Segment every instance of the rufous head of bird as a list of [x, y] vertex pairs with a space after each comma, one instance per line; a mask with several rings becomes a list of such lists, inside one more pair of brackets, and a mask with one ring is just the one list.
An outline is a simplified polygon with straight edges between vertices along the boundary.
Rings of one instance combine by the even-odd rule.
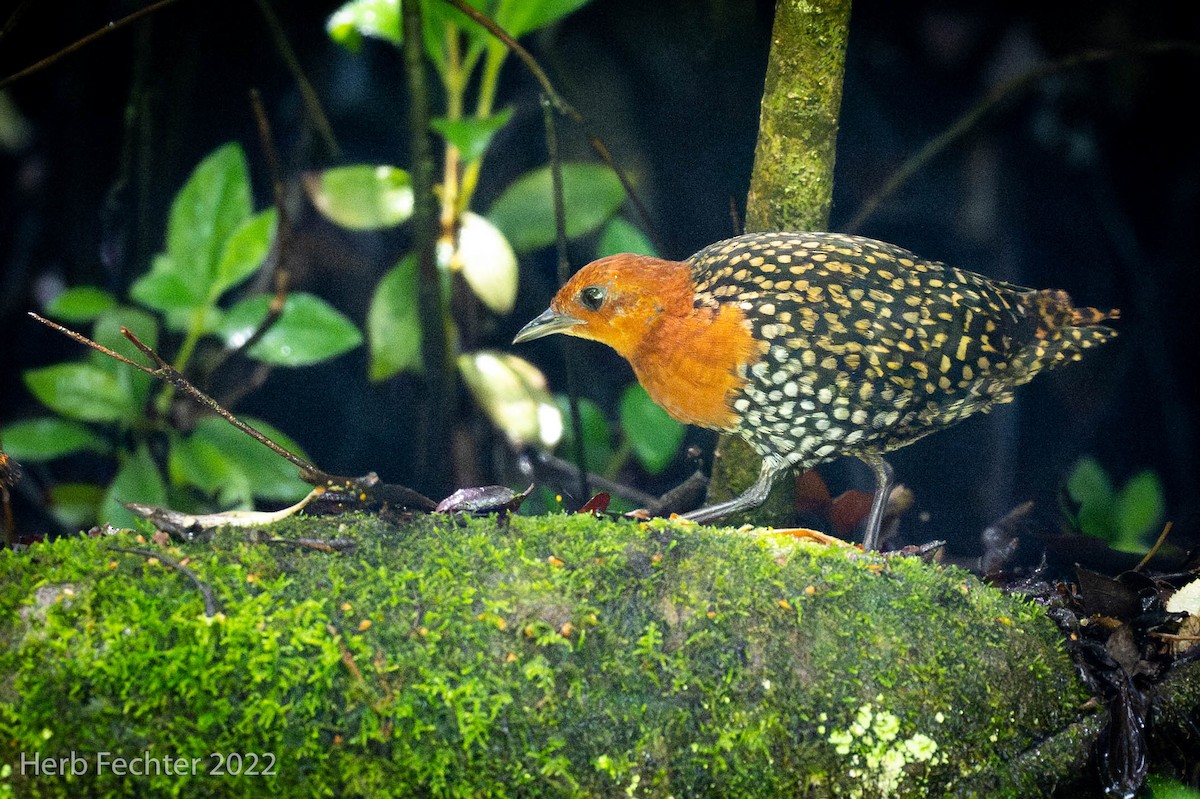
[[689, 270], [685, 263], [631, 254], [618, 254], [593, 261], [578, 271], [556, 294], [547, 310], [524, 326], [513, 339], [516, 344], [556, 333], [562, 333], [604, 343], [629, 359], [655, 331], [665, 316], [685, 316], [693, 312], [692, 293]]

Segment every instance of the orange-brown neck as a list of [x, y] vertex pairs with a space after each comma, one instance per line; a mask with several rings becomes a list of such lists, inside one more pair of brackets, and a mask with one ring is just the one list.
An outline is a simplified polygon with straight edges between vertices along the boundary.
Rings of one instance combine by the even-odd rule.
[[745, 382], [745, 369], [760, 357], [758, 347], [744, 323], [744, 314], [733, 305], [723, 305], [718, 312], [707, 308], [695, 309], [685, 316], [663, 316], [637, 350], [627, 357], [646, 392], [674, 418], [682, 422], [720, 430], [733, 430], [737, 425], [737, 416], [732, 407], [733, 397]]
[[[733, 305], [696, 308], [691, 264], [638, 255], [624, 254], [598, 259], [583, 268], [557, 293], [550, 310], [576, 322], [560, 332], [605, 343], [629, 361], [647, 393], [673, 417], [686, 423], [722, 430], [735, 429], [738, 418], [731, 405], [733, 397], [745, 382], [744, 369], [760, 357], [758, 346], [740, 309]], [[590, 308], [583, 300], [586, 291], [596, 303], [598, 291], [604, 298]]]

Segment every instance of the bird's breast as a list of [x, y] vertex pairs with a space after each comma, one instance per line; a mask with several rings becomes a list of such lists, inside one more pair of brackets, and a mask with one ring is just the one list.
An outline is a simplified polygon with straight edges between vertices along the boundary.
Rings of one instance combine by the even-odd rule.
[[744, 313], [734, 305], [724, 304], [717, 309], [700, 308], [687, 315], [666, 315], [660, 318], [642, 344], [629, 358], [640, 382], [652, 399], [679, 421], [717, 430], [730, 431], [737, 429], [739, 418], [732, 406], [732, 399], [745, 385], [747, 368], [761, 358], [760, 346], [752, 334]]

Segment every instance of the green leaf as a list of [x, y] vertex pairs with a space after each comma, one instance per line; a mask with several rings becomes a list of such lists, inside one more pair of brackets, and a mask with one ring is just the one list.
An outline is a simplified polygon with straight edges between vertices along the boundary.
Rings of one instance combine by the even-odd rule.
[[[214, 445], [232, 466], [246, 475], [253, 496], [273, 501], [294, 502], [308, 494], [312, 487], [300, 479], [297, 467], [259, 442], [249, 437], [219, 417], [209, 416], [199, 420], [192, 438], [200, 436]], [[308, 456], [294, 440], [263, 420], [245, 415], [244, 421], [294, 454], [307, 460]]]
[[512, 311], [515, 302], [518, 285], [518, 265], [516, 255], [500, 230], [487, 219], [472, 212], [467, 212], [463, 215], [459, 236], [458, 247], [453, 256], [452, 267], [460, 269], [465, 281], [472, 291], [489, 309], [498, 314], [506, 314]]
[[413, 214], [414, 197], [409, 174], [403, 170], [392, 166], [363, 164], [334, 168], [306, 174], [304, 184], [311, 201], [321, 214], [338, 225], [353, 230], [376, 230], [394, 227], [404, 222]]
[[[93, 339], [98, 343], [138, 363], [149, 365], [148, 360], [121, 332], [122, 327], [127, 328], [149, 347], [158, 348], [158, 322], [156, 317], [139, 309], [122, 306], [118, 306], [102, 313], [97, 320], [93, 330]], [[131, 413], [126, 417], [129, 422], [140, 418], [154, 381], [151, 376], [99, 352], [91, 351], [88, 356], [91, 362], [115, 375], [123, 390], [130, 397]]]
[[140, 304], [168, 315], [168, 326], [176, 330], [185, 329], [186, 323], [181, 326], [173, 317], [183, 320], [189, 316], [193, 308], [203, 305], [206, 298], [198, 292], [203, 287], [191, 281], [177, 269], [173, 260], [165, 254], [160, 254], [154, 258], [151, 270], [136, 280], [130, 288], [130, 296]]
[[163, 505], [166, 499], [165, 486], [157, 467], [146, 446], [142, 444], [136, 451], [124, 457], [114, 479], [105, 491], [100, 507], [99, 522], [119, 527], [133, 527], [138, 519], [119, 503], [121, 502]]
[[41, 462], [83, 451], [102, 453], [109, 451], [108, 442], [85, 425], [74, 421], [53, 417], [41, 417], [15, 422], [0, 429], [0, 436], [5, 452], [18, 461]]
[[116, 305], [117, 301], [114, 295], [97, 287], [91, 286], [80, 286], [65, 290], [48, 303], [45, 309], [47, 315], [69, 322], [78, 323], [91, 321], [104, 311]]
[[[583, 431], [585, 455], [588, 470], [605, 476], [614, 454], [609, 423], [603, 412], [596, 403], [586, 398], [579, 398], [578, 402]], [[562, 394], [556, 394], [555, 401], [562, 415], [564, 427], [562, 441], [558, 449], [561, 456], [574, 463], [576, 458], [574, 430], [571, 422], [568, 398]]]
[[1093, 458], [1083, 458], [1076, 465], [1067, 482], [1067, 493], [1078, 507], [1077, 526], [1084, 533], [1109, 540], [1113, 538], [1112, 511], [1114, 496], [1111, 480], [1101, 466]]
[[489, 351], [459, 355], [458, 366], [471, 393], [496, 427], [517, 447], [533, 443], [552, 448], [561, 438], [563, 430], [562, 415], [547, 390], [545, 377], [537, 368], [527, 361], [511, 354]]
[[277, 212], [273, 207], [246, 219], [227, 241], [208, 299], [213, 303], [227, 290], [241, 283], [254, 273], [266, 260], [275, 236], [277, 221]]
[[[252, 358], [275, 365], [296, 367], [309, 365], [334, 358], [362, 344], [362, 335], [351, 321], [320, 298], [306, 293], [292, 293], [287, 296], [282, 314], [248, 353]], [[229, 347], [238, 347], [252, 335], [266, 317], [272, 296], [258, 295], [238, 303], [226, 313], [217, 332]]]
[[[466, 68], [474, 65], [480, 53], [494, 41], [486, 29], [443, 0], [423, 0], [422, 7], [424, 43], [427, 54], [443, 77], [447, 74], [449, 61], [446, 31], [448, 26], [452, 26], [466, 36], [466, 47], [461, 49], [460, 63]], [[490, 16], [494, 0], [466, 0], [468, 4]], [[506, 55], [507, 50], [502, 43], [497, 43]]]
[[645, 233], [628, 221], [620, 217], [615, 217], [603, 228], [595, 257], [600, 258], [621, 253], [632, 253], [641, 255], [658, 256], [657, 251]]
[[203, 435], [192, 435], [172, 438], [168, 454], [168, 475], [172, 485], [190, 485], [207, 494], [218, 495], [218, 501], [223, 509], [231, 508], [249, 509], [252, 497], [249, 477], [231, 462], [216, 444]]
[[[507, 188], [493, 204], [486, 216], [502, 230], [516, 252], [526, 252], [553, 244], [556, 237], [550, 167], [541, 167], [525, 174]], [[595, 230], [616, 212], [626, 198], [618, 178], [606, 166], [587, 163], [563, 164], [563, 188], [567, 237], [575, 238]]]
[[370, 352], [369, 379], [380, 382], [406, 370], [420, 370], [422, 363], [422, 332], [418, 305], [419, 281], [417, 259], [411, 254], [406, 256], [383, 276], [377, 285], [371, 301], [366, 323]]
[[[166, 253], [169, 257], [167, 264], [187, 282], [191, 291], [204, 300], [212, 295], [218, 269], [228, 240], [253, 211], [247, 165], [241, 146], [232, 142], [215, 150], [198, 165], [187, 182], [175, 197], [168, 220]], [[162, 268], [156, 261], [154, 269], [158, 272]]]
[[39, 401], [62, 416], [85, 421], [110, 422], [136, 415], [140, 410], [130, 393], [129, 384], [120, 380], [113, 372], [90, 362], [70, 362], [29, 370], [24, 373], [24, 383]]
[[47, 507], [50, 513], [59, 524], [67, 528], [82, 529], [96, 523], [100, 506], [104, 496], [104, 490], [101, 486], [83, 483], [57, 483], [49, 486]]
[[362, 45], [363, 37], [377, 38], [392, 43], [398, 47], [402, 44], [400, 7], [399, 0], [354, 0], [345, 4], [332, 14], [327, 23], [327, 31], [332, 40], [342, 45], [352, 52], [358, 52]]
[[572, 13], [587, 4], [591, 0], [501, 0], [494, 16], [494, 21], [516, 39], [528, 33], [548, 26]]
[[1165, 512], [1165, 499], [1161, 482], [1153, 470], [1143, 470], [1130, 479], [1116, 496], [1113, 508], [1115, 526], [1118, 534], [1118, 545], [1132, 546], [1138, 549], [1142, 547], [1142, 537], [1159, 523]]
[[431, 119], [431, 127], [449, 143], [458, 149], [464, 162], [470, 163], [482, 157], [494, 135], [509, 122], [513, 114], [513, 107], [508, 107], [486, 118], [466, 118], [454, 120], [443, 117]]
[[626, 437], [640, 463], [650, 474], [657, 474], [670, 465], [684, 437], [685, 426], [672, 418], [650, 398], [640, 384], [633, 383], [622, 393], [619, 406], [619, 418]]
[[[300, 479], [296, 467], [286, 460], [215, 415], [200, 419], [192, 435], [172, 440], [168, 462], [168, 471], [173, 483], [193, 485], [204, 492], [215, 495], [222, 508], [238, 507], [245, 509], [251, 507], [253, 496], [275, 501], [294, 502], [307, 494], [311, 487]], [[306, 457], [295, 442], [267, 423], [251, 417], [245, 417], [244, 421], [299, 456]]]

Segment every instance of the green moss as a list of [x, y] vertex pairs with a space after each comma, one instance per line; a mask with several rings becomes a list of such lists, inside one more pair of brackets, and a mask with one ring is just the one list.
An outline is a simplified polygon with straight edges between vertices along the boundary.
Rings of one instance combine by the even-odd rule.
[[[206, 619], [201, 594], [175, 570], [106, 548], [135, 545], [131, 537], [66, 540], [0, 556], [0, 761], [13, 767], [0, 786], [21, 796], [145, 795], [420, 796], [873, 796], [953, 794], [991, 773], [993, 794], [1023, 784], [1053, 784], [1052, 769], [1009, 775], [1007, 765], [1074, 721], [1082, 694], [1053, 625], [1035, 608], [985, 587], [964, 572], [800, 543], [781, 535], [756, 535], [665, 523], [611, 523], [582, 515], [459, 522], [433, 517], [399, 529], [372, 518], [288, 521], [272, 531], [285, 537], [339, 536], [357, 541], [356, 551], [340, 555], [246, 542], [246, 531], [224, 530], [211, 542], [169, 548], [215, 591], [223, 612]], [[210, 752], [274, 754], [273, 776], [123, 776], [95, 773], [100, 750], [130, 757], [198, 757], [206, 771]], [[35, 754], [88, 757], [89, 774], [76, 778], [21, 775], [20, 761]]]

